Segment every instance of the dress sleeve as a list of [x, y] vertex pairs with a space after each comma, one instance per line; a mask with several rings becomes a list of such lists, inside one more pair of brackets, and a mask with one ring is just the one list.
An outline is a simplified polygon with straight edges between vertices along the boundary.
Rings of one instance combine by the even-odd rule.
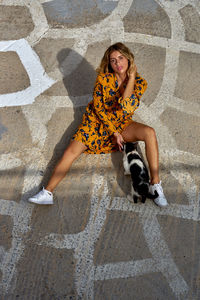
[[147, 87], [147, 81], [144, 79], [137, 73], [136, 76], [135, 81], [134, 90], [131, 96], [124, 99], [122, 98], [124, 97], [120, 97], [118, 101], [121, 106], [123, 110], [124, 114], [133, 114], [135, 110], [139, 107], [141, 97], [145, 91]]
[[97, 78], [93, 94], [93, 101], [94, 109], [96, 114], [103, 123], [106, 128], [109, 135], [111, 135], [118, 130], [115, 127], [106, 111], [105, 104], [104, 105], [105, 96], [103, 90], [103, 86], [100, 79], [101, 79], [101, 75], [100, 74]]

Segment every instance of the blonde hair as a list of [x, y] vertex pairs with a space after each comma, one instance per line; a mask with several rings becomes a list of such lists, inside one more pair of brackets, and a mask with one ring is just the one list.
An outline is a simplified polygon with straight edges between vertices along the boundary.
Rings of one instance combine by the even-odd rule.
[[129, 48], [122, 43], [120, 42], [119, 42], [112, 45], [106, 50], [99, 66], [96, 70], [97, 73], [107, 73], [105, 72], [113, 73], [113, 70], [110, 64], [110, 57], [111, 53], [115, 51], [119, 51], [120, 53], [128, 59], [128, 68], [127, 73], [129, 73], [130, 65], [131, 67], [134, 63], [134, 57], [133, 53], [129, 50]]

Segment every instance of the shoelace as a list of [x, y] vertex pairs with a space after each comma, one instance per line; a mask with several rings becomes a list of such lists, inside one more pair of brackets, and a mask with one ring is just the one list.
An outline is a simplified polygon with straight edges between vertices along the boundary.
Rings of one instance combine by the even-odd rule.
[[44, 195], [44, 193], [46, 193], [51, 196], [52, 194], [52, 193], [46, 190], [45, 190], [44, 186], [42, 191]]

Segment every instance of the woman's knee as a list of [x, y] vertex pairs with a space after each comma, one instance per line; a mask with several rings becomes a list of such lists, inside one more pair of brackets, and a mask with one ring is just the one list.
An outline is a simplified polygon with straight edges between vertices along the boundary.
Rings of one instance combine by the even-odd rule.
[[149, 126], [146, 126], [144, 130], [144, 140], [149, 139], [147, 138], [156, 139], [156, 133], [155, 129]]

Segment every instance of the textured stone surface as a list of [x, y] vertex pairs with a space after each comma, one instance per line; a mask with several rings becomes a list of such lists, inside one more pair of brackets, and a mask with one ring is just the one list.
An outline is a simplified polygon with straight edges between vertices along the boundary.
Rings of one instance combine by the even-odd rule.
[[[83, 58], [82, 62], [81, 62], [75, 70], [69, 75], [64, 78], [63, 83], [68, 95], [73, 96], [81, 96], [87, 94], [92, 93], [96, 77], [96, 73], [93, 67], [88, 61], [87, 59]], [[78, 60], [80, 59], [79, 54], [74, 54], [76, 55]], [[60, 95], [59, 90], [57, 87], [57, 94], [55, 95]]]
[[151, 257], [151, 253], [149, 252], [143, 236], [142, 228], [138, 220], [137, 214], [120, 212], [108, 212], [105, 224], [103, 229], [96, 244], [94, 255], [94, 263], [97, 265], [108, 263], [123, 261], [129, 261], [133, 259], [138, 259], [147, 258]]
[[171, 28], [169, 19], [166, 13], [156, 1], [150, 0], [147, 2], [144, 0], [137, 0], [132, 3], [127, 15], [123, 18], [125, 31], [130, 32], [134, 32], [153, 35], [166, 37], [171, 38]]
[[192, 105], [192, 102], [200, 103], [200, 89], [199, 80], [200, 58], [200, 54], [192, 53], [181, 51], [180, 53], [178, 71], [178, 75], [176, 83], [175, 93], [175, 97], [176, 96], [188, 102], [188, 106]]
[[6, 216], [0, 215], [0, 225], [1, 229], [0, 234], [0, 247], [2, 247], [6, 250], [9, 250], [11, 246], [12, 240], [12, 236], [13, 222], [11, 217], [10, 216]]
[[41, 62], [42, 63], [44, 67], [46, 72], [48, 73], [59, 67], [59, 66], [69, 53], [74, 43], [74, 39], [52, 39], [44, 38], [40, 40], [40, 41], [34, 48], [36, 52], [40, 58]]
[[61, 80], [59, 81], [54, 84], [48, 89], [43, 93], [43, 95], [48, 96], [67, 96], [68, 94], [67, 90], [63, 81], [64, 80]]
[[111, 13], [114, 8], [116, 7], [117, 3], [109, 1], [107, 3], [101, 0], [91, 1], [93, 0], [85, 0], [80, 3], [78, 0], [72, 0], [68, 1], [60, 0], [50, 1], [46, 3], [43, 3], [44, 10], [48, 20], [49, 24], [53, 27], [59, 27], [59, 25], [63, 25], [69, 28], [80, 27], [85, 26], [89, 26], [100, 21]]
[[26, 88], [30, 85], [30, 81], [27, 73], [18, 56], [16, 52], [11, 51], [9, 52], [0, 52], [0, 93], [3, 94], [16, 92], [22, 90]]
[[[65, 250], [58, 250], [31, 244], [27, 244], [25, 252], [18, 264], [18, 275], [16, 284], [16, 288], [13, 294], [10, 295], [11, 298], [16, 298], [23, 299], [27, 298], [48, 299], [70, 299], [70, 296], [74, 297], [76, 293], [75, 292], [73, 280], [73, 271], [75, 262], [73, 258], [73, 251], [64, 249]], [[31, 264], [33, 259], [34, 262], [34, 266]], [[31, 256], [32, 260], [29, 260]], [[57, 275], [55, 277], [55, 271]]]
[[[191, 220], [182, 220], [165, 216], [158, 218], [159, 222], [162, 227], [162, 231], [168, 244], [168, 246], [176, 263], [184, 277], [187, 282], [191, 282], [193, 287], [193, 293], [192, 291], [188, 299], [198, 299], [200, 288], [200, 276], [199, 269], [200, 261], [199, 256], [197, 252], [193, 252], [194, 247], [198, 248], [200, 244], [200, 238], [198, 234], [199, 226], [199, 222], [195, 222]], [[190, 254], [193, 253], [193, 255]]]
[[[53, 233], [66, 234], [77, 233], [83, 230], [88, 222], [90, 205], [91, 189], [91, 170], [88, 171], [88, 167], [85, 161], [86, 157], [84, 154], [73, 166], [63, 181], [55, 191], [55, 201], [56, 205], [52, 206], [44, 207], [34, 207], [33, 214], [31, 222], [31, 226], [36, 229], [36, 228], [40, 228], [40, 232], [37, 234], [44, 236], [48, 233], [55, 232]], [[48, 178], [48, 170], [45, 177]]]
[[188, 199], [186, 193], [186, 192], [183, 187], [179, 182], [172, 174], [171, 172], [176, 171], [180, 172], [184, 172], [185, 171], [184, 166], [183, 166], [179, 164], [174, 164], [173, 167], [168, 168], [163, 168], [161, 162], [160, 172], [162, 180], [162, 185], [165, 192], [165, 195], [168, 200], [169, 203], [171, 204], [188, 205]]
[[[96, 73], [94, 69], [91, 65], [85, 58], [81, 58], [80, 55], [72, 50], [75, 60], [81, 60], [81, 62], [77, 67], [76, 69], [72, 71], [70, 75], [66, 76], [63, 74], [63, 80], [56, 83], [50, 88], [46, 91], [45, 90], [44, 95], [53, 96], [63, 96], [67, 95], [74, 96], [80, 96], [91, 93], [93, 89], [93, 87], [96, 77]], [[68, 66], [66, 66], [61, 72], [62, 74], [65, 71], [69, 72]], [[58, 55], [59, 58], [61, 56], [63, 51], [61, 51]]]
[[64, 84], [67, 90], [68, 90], [68, 94], [72, 96], [79, 96], [87, 94], [92, 93], [95, 81], [97, 75], [95, 70], [97, 66], [98, 66], [100, 62], [100, 58], [103, 56], [104, 50], [105, 49], [109, 46], [109, 42], [105, 40], [105, 42], [98, 43], [98, 42], [93, 44], [89, 46], [85, 55], [85, 57], [75, 70], [68, 76], [64, 78]]
[[21, 167], [12, 168], [7, 170], [1, 171], [0, 172], [0, 187], [1, 185], [0, 194], [0, 198], [7, 200], [11, 200], [19, 202], [22, 196], [22, 192], [24, 180], [25, 172], [25, 168], [20, 166]]
[[[59, 158], [63, 153], [80, 123], [80, 121], [85, 110], [85, 108], [83, 107], [79, 107], [77, 108], [58, 108], [52, 116], [47, 125], [48, 134], [44, 145], [45, 153], [47, 153], [47, 158], [54, 160]], [[57, 124], [57, 126], [55, 126], [55, 121]], [[55, 140], [55, 136], [57, 137]]]
[[34, 26], [31, 15], [28, 8], [24, 6], [7, 6], [1, 5], [0, 8], [0, 20], [1, 18], [0, 27], [0, 32], [1, 40], [13, 40], [22, 38], [27, 36], [34, 28]]
[[105, 281], [99, 281], [95, 282], [95, 300], [114, 299], [120, 300], [137, 299], [146, 299], [150, 300], [161, 299], [173, 299], [173, 295], [170, 290], [168, 286], [166, 285], [165, 280], [162, 275], [158, 273], [148, 274], [144, 276], [140, 276], [133, 278], [127, 278], [122, 280], [118, 279], [114, 279]]
[[25, 117], [22, 112], [21, 108], [13, 107], [8, 107], [10, 108], [5, 108], [1, 109], [0, 114], [0, 116], [1, 124], [7, 129], [2, 133], [1, 138], [1, 154], [6, 153], [18, 151], [20, 150], [23, 151], [23, 147], [25, 147], [32, 142], [30, 131], [26, 120]]
[[180, 9], [180, 11], [179, 12], [182, 18], [184, 24], [185, 32], [185, 38], [186, 40], [191, 42], [200, 43], [200, 17], [196, 9], [191, 5], [186, 5], [184, 8]]
[[155, 99], [160, 89], [162, 82], [165, 64], [165, 49], [158, 47], [135, 43], [127, 43], [128, 46], [132, 51], [135, 57], [135, 62], [137, 66], [138, 70], [139, 73], [147, 80], [148, 86], [147, 90], [142, 98], [142, 103], [143, 101], [146, 105], [150, 105]]
[[[109, 299], [196, 300], [200, 299], [199, 248], [199, 227], [200, 213], [199, 188], [200, 183], [199, 170], [200, 163], [199, 148], [199, 68], [199, 5], [194, 1], [129, 1], [89, 1], [26, 1], [2, 0], [0, 4], [0, 67], [0, 226], [0, 296], [1, 300], [26, 299], [55, 299], [78, 300]], [[103, 155], [82, 155], [74, 162], [66, 176], [54, 192], [54, 206], [38, 206], [27, 202], [27, 198], [37, 192], [42, 185], [46, 185], [54, 167], [62, 155], [81, 120], [87, 104], [91, 99], [96, 75], [95, 71], [107, 46], [118, 41], [124, 42], [133, 51], [138, 71], [148, 82], [148, 88], [141, 100], [141, 104], [134, 116], [134, 120], [152, 126], [157, 132], [160, 154], [160, 175], [169, 206], [161, 209], [148, 198], [145, 203], [131, 203], [127, 198], [131, 188], [131, 177], [124, 175], [121, 152]], [[140, 142], [140, 149], [146, 161], [144, 142]]]
[[[55, 96], [62, 96], [66, 95], [75, 96], [81, 96], [87, 94], [92, 93], [96, 76], [96, 72], [95, 70], [100, 62], [100, 59], [103, 55], [104, 50], [109, 46], [109, 41], [99, 42], [89, 45], [86, 53], [84, 58], [81, 58], [78, 53], [68, 48], [64, 48], [57, 52], [57, 62], [59, 69], [62, 74], [64, 78], [62, 81], [57, 82], [50, 88], [44, 92], [44, 95]], [[70, 52], [74, 53], [73, 54], [73, 58], [74, 62], [80, 61], [76, 68], [70, 72], [69, 65], [62, 66], [63, 60], [66, 59]], [[71, 74], [66, 76], [65, 74], [66, 72]], [[54, 65], [55, 63], [55, 57], [54, 59]], [[88, 98], [88, 103], [90, 100]]]
[[[199, 134], [199, 130], [200, 118], [198, 117], [194, 117], [194, 115], [191, 119], [191, 115], [183, 113], [173, 109], [169, 108], [165, 110], [165, 112], [161, 115], [161, 119], [164, 124], [169, 128], [172, 135], [176, 138], [176, 142], [179, 149], [199, 155], [200, 154], [200, 150], [198, 146]], [[183, 129], [183, 124], [185, 124], [184, 128]]]

